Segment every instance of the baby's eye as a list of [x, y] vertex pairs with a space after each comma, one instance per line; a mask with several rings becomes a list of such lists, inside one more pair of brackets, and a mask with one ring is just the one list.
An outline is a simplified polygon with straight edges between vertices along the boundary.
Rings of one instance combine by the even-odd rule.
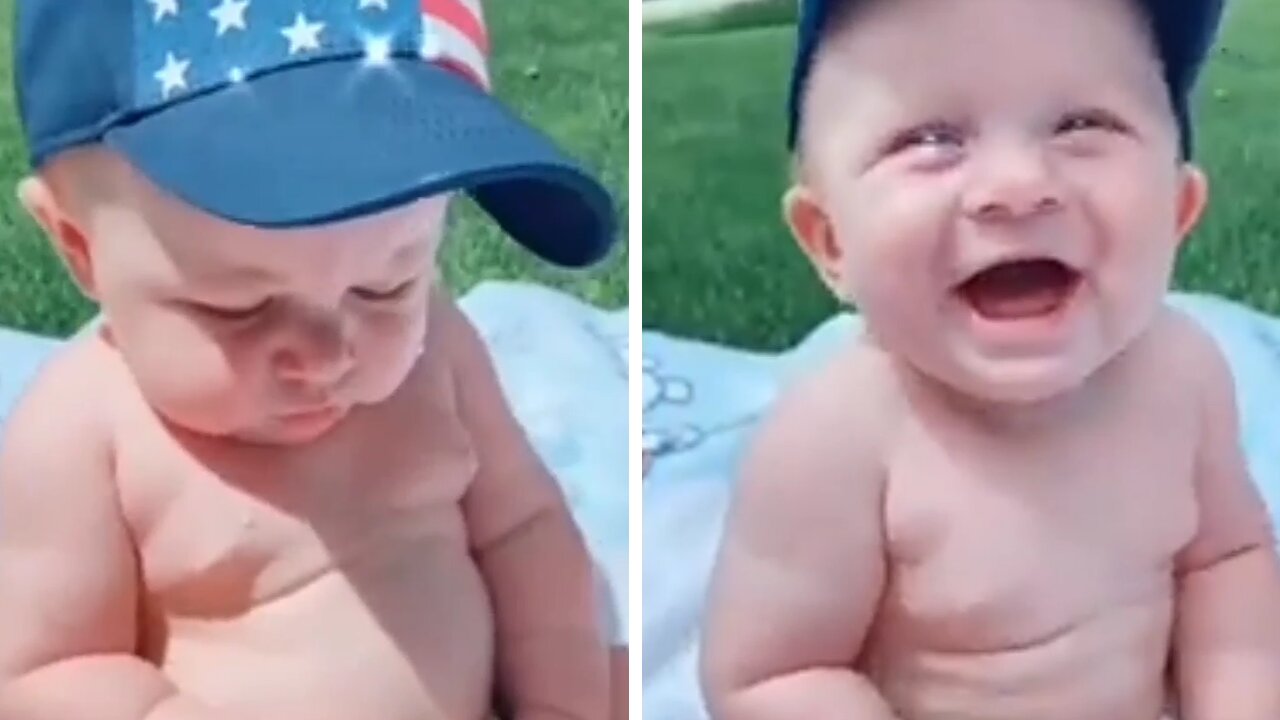
[[417, 285], [418, 279], [415, 278], [388, 289], [355, 288], [352, 291], [356, 296], [366, 300], [375, 301], [391, 301], [400, 299], [408, 295], [413, 288]]
[[963, 145], [965, 138], [963, 129], [949, 123], [933, 123], [912, 128], [896, 135], [890, 142], [887, 148], [889, 155], [913, 148], [942, 148], [957, 147]]
[[192, 302], [188, 305], [202, 314], [216, 319], [228, 321], [242, 321], [255, 318], [269, 306], [271, 300], [268, 298], [252, 306], [223, 306]]
[[1087, 110], [1070, 113], [1062, 118], [1055, 129], [1056, 134], [1066, 134], [1096, 130], [1122, 132], [1126, 130], [1127, 126], [1112, 114], [1101, 110]]

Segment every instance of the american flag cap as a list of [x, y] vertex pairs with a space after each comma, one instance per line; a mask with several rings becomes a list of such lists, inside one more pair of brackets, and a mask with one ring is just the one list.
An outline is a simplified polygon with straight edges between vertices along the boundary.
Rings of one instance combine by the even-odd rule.
[[[1193, 147], [1193, 127], [1191, 117], [1190, 96], [1222, 20], [1226, 0], [1135, 0], [1135, 5], [1149, 21], [1152, 34], [1163, 68], [1164, 77], [1181, 134], [1181, 148], [1184, 158], [1190, 158]], [[825, 35], [829, 32], [828, 21], [849, 5], [867, 0], [799, 0], [799, 17], [797, 25], [797, 40], [788, 101], [788, 147], [795, 148], [803, 109], [805, 89], [815, 54]]]
[[17, 98], [33, 167], [39, 167], [65, 149], [98, 141], [119, 152], [160, 188], [207, 212], [236, 222], [263, 227], [292, 227], [336, 222], [383, 210], [438, 192], [465, 190], [515, 239], [548, 261], [567, 266], [584, 266], [602, 258], [614, 240], [613, 201], [598, 181], [547, 137], [491, 95], [488, 62], [490, 44], [480, 0], [18, 0], [14, 61]]

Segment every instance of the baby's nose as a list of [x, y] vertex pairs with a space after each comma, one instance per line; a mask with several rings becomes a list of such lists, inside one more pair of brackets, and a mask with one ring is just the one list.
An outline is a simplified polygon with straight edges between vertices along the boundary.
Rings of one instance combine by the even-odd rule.
[[1049, 167], [1042, 152], [1034, 148], [1019, 148], [1004, 151], [974, 169], [963, 199], [965, 215], [982, 222], [1004, 222], [1032, 217], [1059, 210], [1063, 204], [1062, 188]]
[[280, 344], [271, 357], [272, 367], [278, 379], [284, 382], [326, 387], [338, 384], [354, 367], [355, 357], [349, 322], [339, 317], [316, 317], [302, 321], [285, 333]]

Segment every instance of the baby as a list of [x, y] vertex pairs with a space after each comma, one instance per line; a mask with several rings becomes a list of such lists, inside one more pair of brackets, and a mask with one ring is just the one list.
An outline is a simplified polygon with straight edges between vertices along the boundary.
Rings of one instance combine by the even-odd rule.
[[522, 720], [600, 720], [609, 714], [609, 669], [591, 563], [560, 491], [514, 420], [478, 335], [437, 281], [435, 258], [453, 191], [466, 190], [518, 241], [551, 262], [580, 267], [601, 258], [613, 238], [611, 201], [602, 187], [487, 94], [486, 35], [476, 0], [225, 0], [219, 5], [173, 0], [20, 0], [16, 30], [18, 95], [37, 174], [21, 183], [20, 199], [49, 236], [79, 287], [102, 307], [102, 323], [76, 339], [43, 370], [7, 426], [0, 456], [0, 714], [4, 720], [480, 720], [496, 712]]
[[868, 334], [785, 395], [748, 454], [709, 601], [702, 678], [711, 715], [726, 720], [1154, 720], [1170, 712], [1186, 720], [1273, 720], [1280, 717], [1280, 576], [1269, 518], [1241, 457], [1231, 375], [1208, 336], [1162, 304], [1178, 245], [1201, 216], [1207, 181], [1188, 160], [1187, 92], [1221, 10], [1220, 3], [1105, 0], [903, 0], [847, 3], [804, 1], [795, 85], [797, 181], [784, 200], [790, 227], [828, 286], [865, 316]]

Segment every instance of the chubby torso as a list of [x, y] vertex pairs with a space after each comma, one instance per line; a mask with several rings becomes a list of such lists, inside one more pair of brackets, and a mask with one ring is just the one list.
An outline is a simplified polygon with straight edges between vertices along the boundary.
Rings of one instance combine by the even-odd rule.
[[1177, 556], [1196, 534], [1198, 512], [1194, 480], [1196, 448], [1200, 433], [1197, 400], [1152, 350], [1142, 344], [1120, 358], [1066, 407], [1000, 427], [927, 393], [913, 393], [887, 451], [884, 526], [888, 573], [877, 617], [858, 663], [894, 707], [908, 720], [1023, 719], [1155, 720], [1166, 710], [1169, 648], [1173, 629]]
[[333, 431], [302, 449], [287, 450], [226, 442], [190, 434], [163, 421], [136, 394], [114, 392], [115, 468], [123, 512], [137, 548], [141, 592], [139, 654], [156, 663], [184, 693], [246, 717], [294, 717], [312, 720], [478, 720], [489, 715], [492, 707], [494, 628], [490, 599], [470, 551], [462, 502], [477, 468], [472, 439], [460, 417], [447, 357], [427, 356], [394, 397], [378, 406], [353, 410]]

